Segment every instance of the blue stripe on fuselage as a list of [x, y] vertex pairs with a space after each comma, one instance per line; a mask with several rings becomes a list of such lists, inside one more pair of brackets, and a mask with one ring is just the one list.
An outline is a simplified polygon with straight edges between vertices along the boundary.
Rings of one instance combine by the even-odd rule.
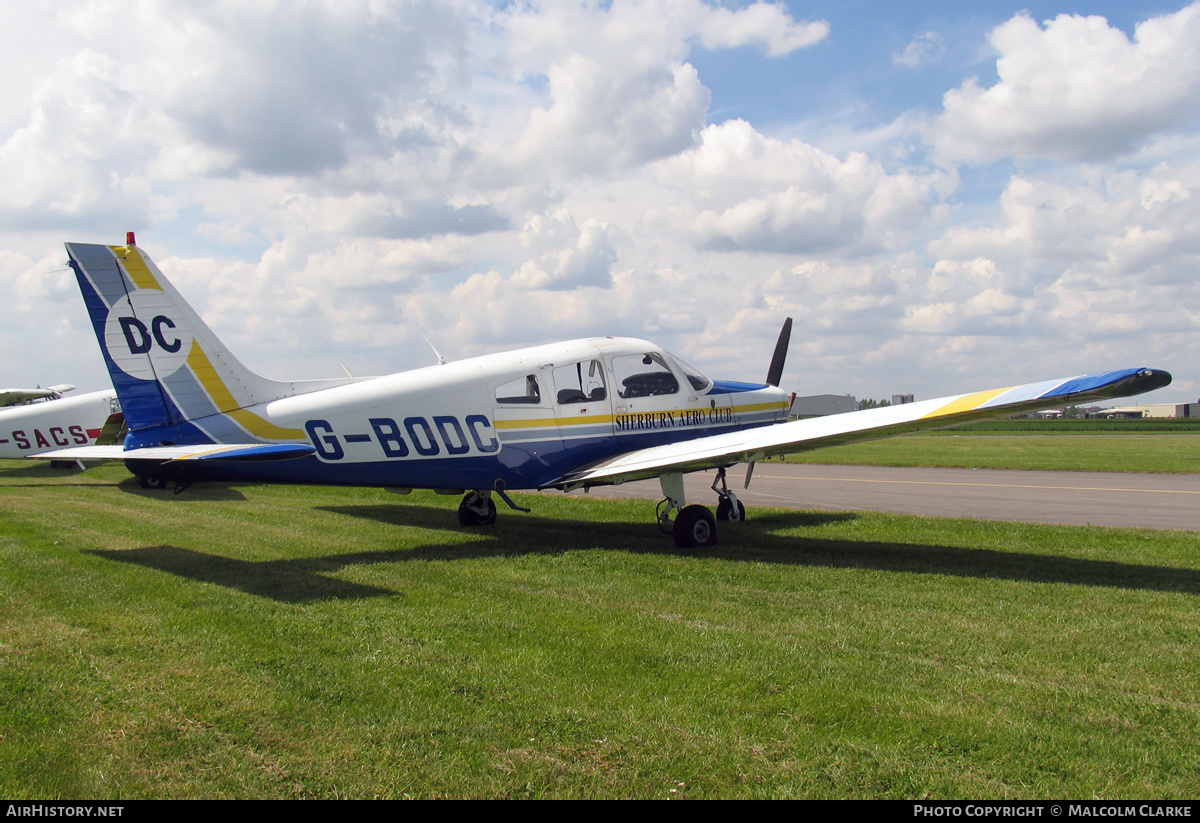
[[[293, 484], [316, 484], [385, 487], [493, 489], [498, 479], [508, 489], [534, 489], [550, 485], [566, 474], [582, 467], [629, 451], [693, 439], [695, 432], [662, 429], [615, 437], [611, 435], [567, 440], [549, 439], [506, 444], [494, 455], [382, 460], [366, 462], [323, 461], [315, 456], [272, 463], [243, 463], [216, 459], [166, 462], [141, 461], [126, 459], [131, 472], [160, 476], [169, 480]], [[707, 428], [703, 436], [756, 427], [743, 425]]]
[[733, 381], [713, 381], [713, 388], [711, 393], [721, 393], [730, 394], [761, 390], [769, 388], [769, 384], [756, 384]]

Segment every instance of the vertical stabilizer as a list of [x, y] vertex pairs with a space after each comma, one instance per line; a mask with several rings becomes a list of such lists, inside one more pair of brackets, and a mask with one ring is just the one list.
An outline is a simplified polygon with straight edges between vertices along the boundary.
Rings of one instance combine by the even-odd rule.
[[255, 374], [236, 360], [139, 247], [68, 243], [66, 247], [130, 430], [134, 433], [167, 426], [161, 433], [170, 442], [237, 442], [303, 439], [303, 432], [276, 426], [248, 408], [297, 393], [295, 384], [271, 380]]

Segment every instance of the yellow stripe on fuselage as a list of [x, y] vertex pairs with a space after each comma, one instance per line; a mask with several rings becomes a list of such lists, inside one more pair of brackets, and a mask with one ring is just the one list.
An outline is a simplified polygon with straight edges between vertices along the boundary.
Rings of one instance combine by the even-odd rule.
[[1000, 389], [978, 392], [964, 396], [936, 410], [925, 415], [921, 419], [928, 419], [976, 409], [985, 403], [1008, 391], [1014, 387], [1008, 387]]
[[123, 261], [125, 270], [138, 288], [147, 289], [161, 290], [161, 287], [135, 247], [129, 246], [109, 246], [116, 256]]
[[509, 429], [571, 426], [576, 425], [598, 425], [613, 422], [614, 418], [612, 415], [582, 415], [574, 418], [540, 418], [516, 420], [496, 420], [493, 425], [498, 429]]
[[[615, 424], [618, 415], [585, 415], [567, 418], [534, 418], [514, 420], [496, 420], [494, 424], [496, 429], [514, 429], [560, 427], [580, 425], [592, 425]], [[733, 407], [731, 413], [735, 414], [766, 410], [781, 410], [787, 407], [787, 402], [774, 401], [772, 402]], [[692, 411], [709, 411], [708, 406], [682, 409], [666, 409], [655, 411], [621, 413], [621, 416], [640, 413], [651, 414], [665, 413], [676, 414]]]
[[298, 429], [283, 428], [267, 421], [244, 408], [240, 407], [217, 373], [198, 341], [193, 340], [187, 363], [216, 406], [219, 412], [226, 414], [251, 433], [262, 438], [278, 440], [295, 440], [304, 438], [304, 433]]

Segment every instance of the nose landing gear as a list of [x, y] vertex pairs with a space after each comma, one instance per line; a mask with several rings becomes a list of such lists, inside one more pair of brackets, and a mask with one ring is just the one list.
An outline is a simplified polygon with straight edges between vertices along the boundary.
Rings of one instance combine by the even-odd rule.
[[716, 510], [716, 520], [730, 522], [737, 522], [745, 520], [746, 516], [745, 506], [727, 486], [726, 479], [726, 469], [722, 467], [718, 469], [717, 475], [711, 487], [718, 496], [719, 500]]

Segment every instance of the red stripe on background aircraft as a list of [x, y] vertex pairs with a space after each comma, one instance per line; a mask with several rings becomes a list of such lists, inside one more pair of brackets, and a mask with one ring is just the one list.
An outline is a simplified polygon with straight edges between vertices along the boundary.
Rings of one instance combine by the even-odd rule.
[[[70, 383], [42, 388], [26, 389], [0, 389], [0, 458], [19, 458], [69, 446], [82, 446], [97, 443], [107, 423], [120, 409], [116, 393], [111, 389], [66, 398], [62, 395], [76, 388]], [[114, 419], [110, 431], [114, 433], [120, 422]]]
[[[1169, 384], [1167, 372], [1136, 367], [788, 423], [789, 396], [779, 387], [792, 321], [786, 321], [764, 384], [711, 380], [655, 344], [637, 339], [603, 337], [576, 340], [452, 362], [376, 378], [341, 378], [313, 381], [274, 381], [253, 373], [236, 360], [129, 235], [125, 246], [67, 244], [67, 249], [130, 430], [123, 446], [64, 449], [44, 456], [60, 459], [123, 459], [145, 488], [175, 482], [177, 491], [198, 480], [353, 485], [466, 493], [458, 510], [462, 525], [492, 525], [497, 517], [494, 495], [516, 510], [507, 490], [556, 488], [567, 491], [657, 476], [665, 496], [657, 519], [681, 547], [710, 546], [717, 540], [717, 520], [741, 520], [746, 510], [725, 483], [725, 470], [736, 463], [1011, 413], [1139, 394]], [[683, 473], [716, 468], [717, 513], [685, 501]]]

